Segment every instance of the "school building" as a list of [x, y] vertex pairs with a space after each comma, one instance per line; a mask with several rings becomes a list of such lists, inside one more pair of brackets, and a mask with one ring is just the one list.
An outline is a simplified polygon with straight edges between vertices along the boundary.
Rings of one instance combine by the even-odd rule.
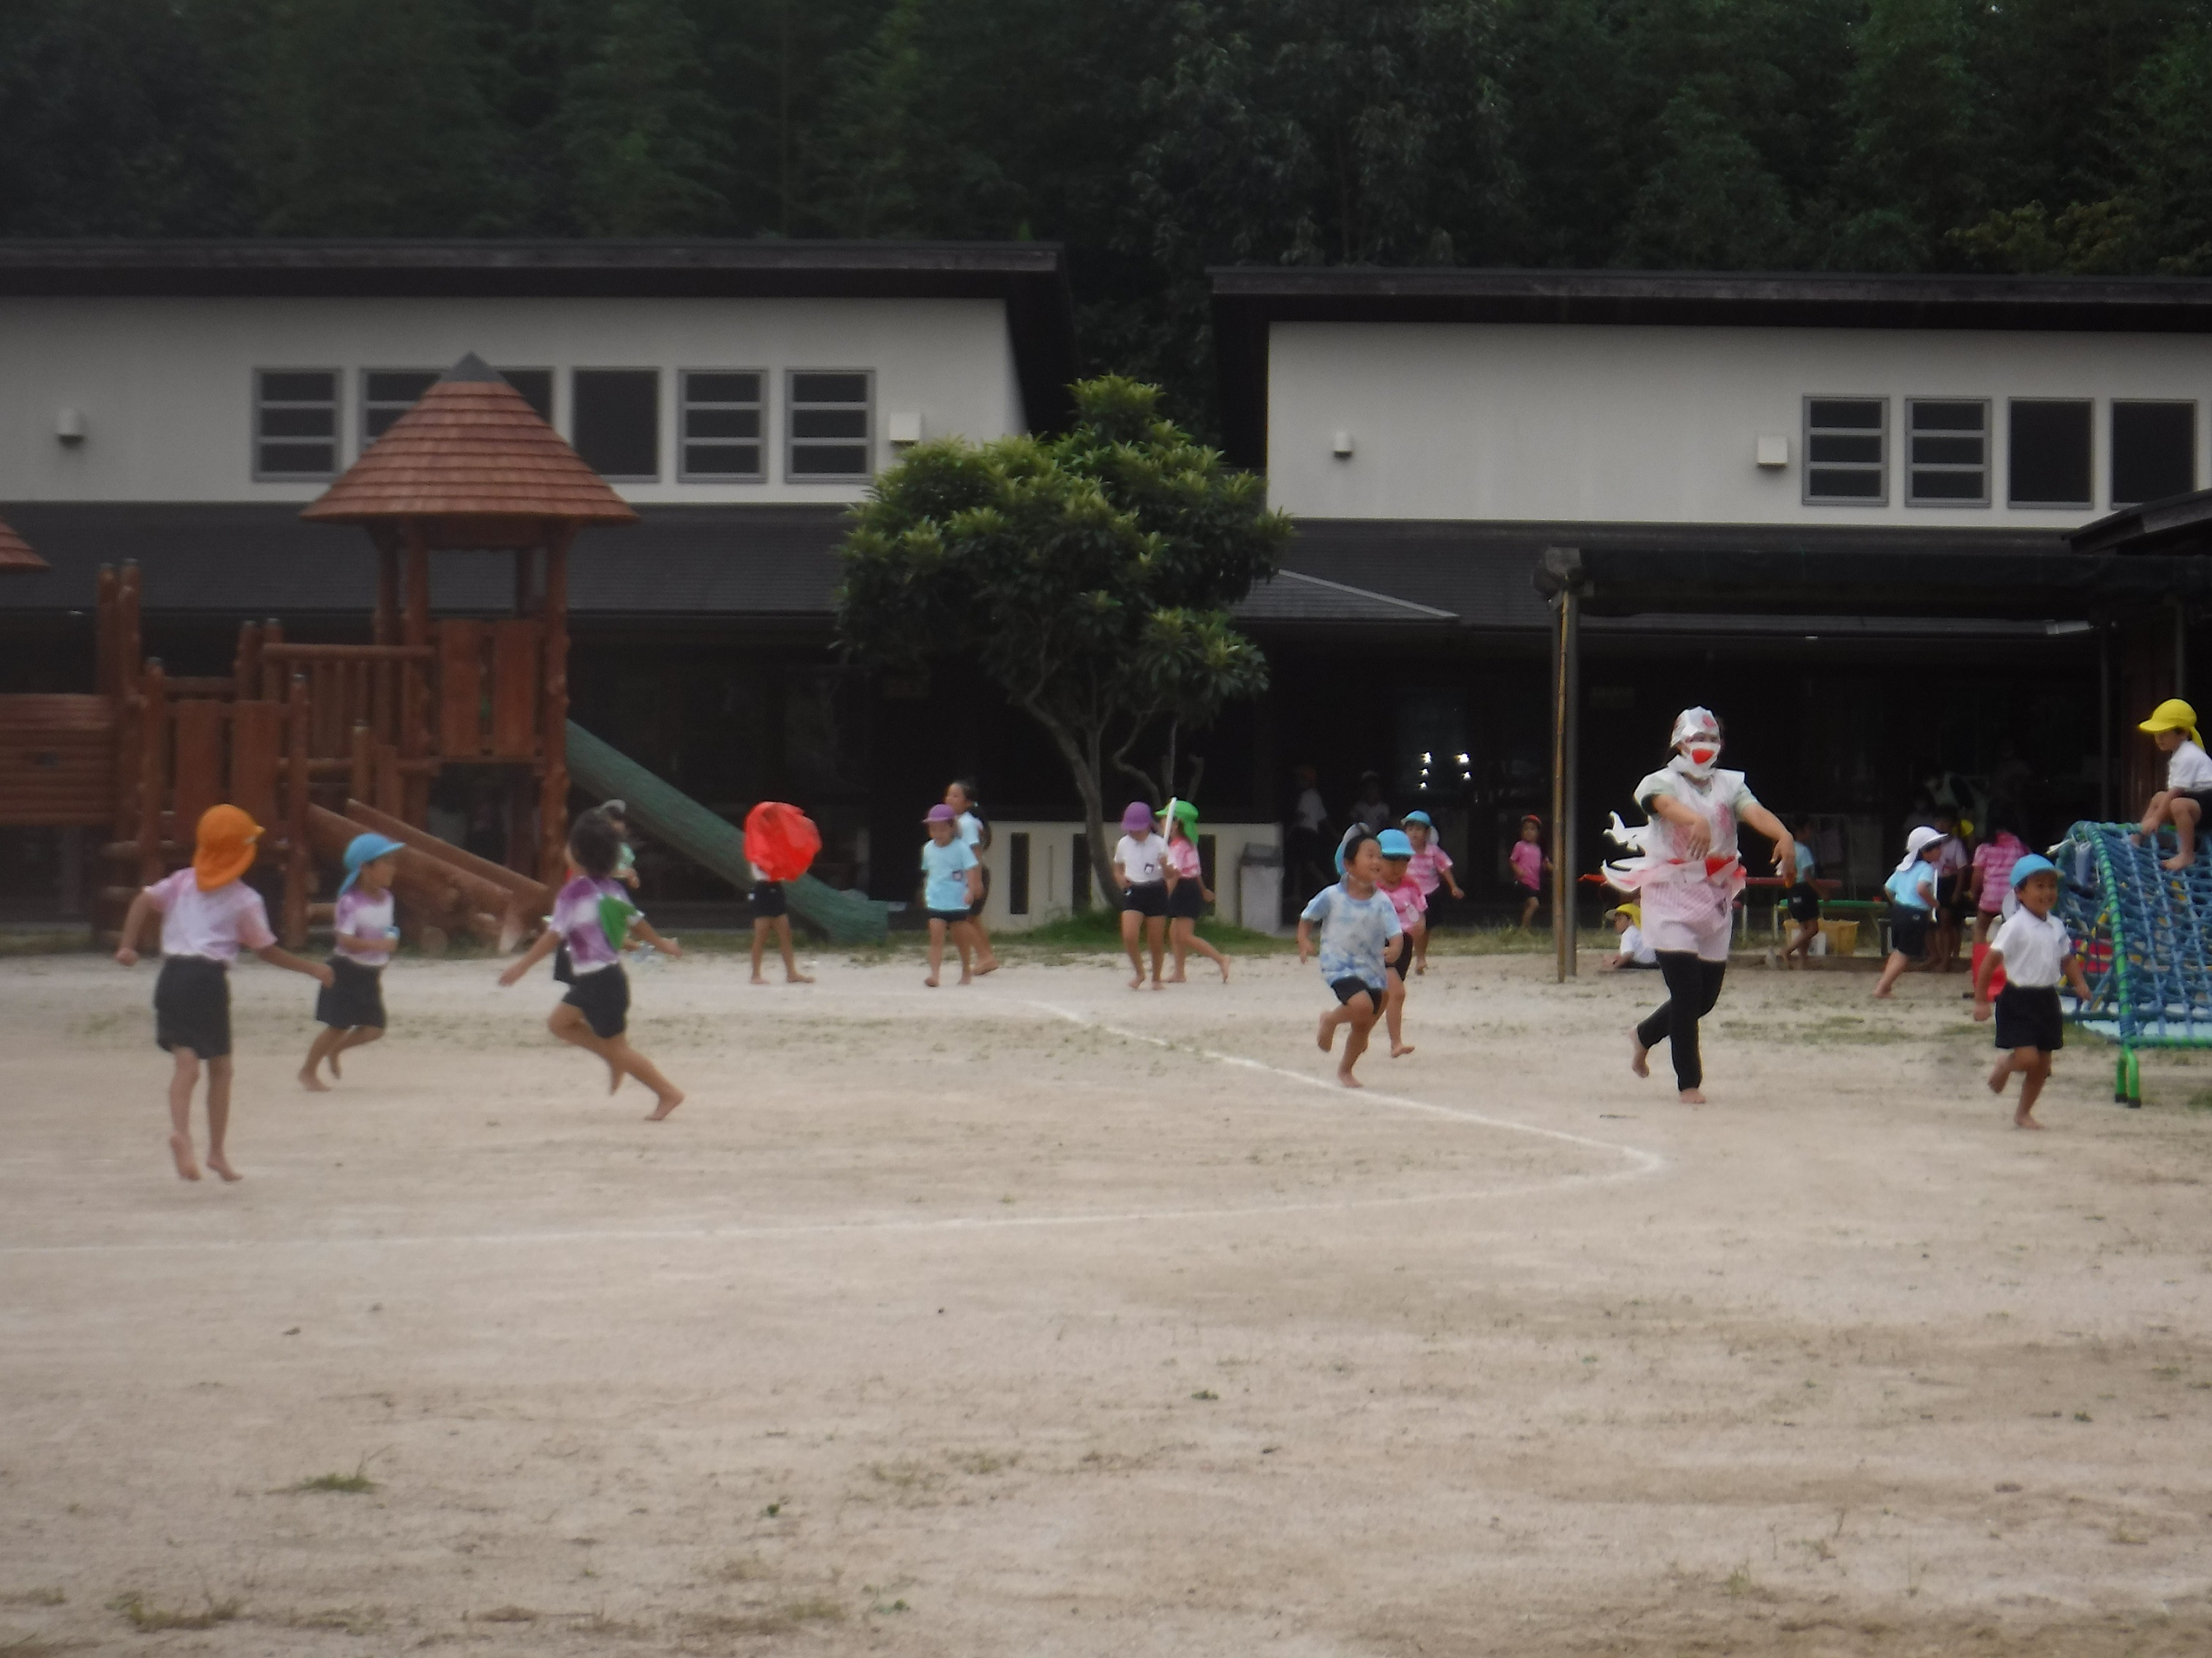
[[[640, 513], [639, 525], [586, 532], [571, 555], [572, 717], [702, 802], [735, 817], [761, 797], [797, 801], [824, 828], [823, 877], [892, 900], [911, 897], [917, 818], [953, 774], [972, 774], [1004, 830], [993, 906], [1002, 925], [1042, 919], [1083, 895], [1072, 791], [1048, 742], [962, 664], [884, 679], [837, 659], [830, 618], [842, 513], [910, 443], [1057, 428], [1076, 359], [1062, 252], [1047, 244], [111, 242], [0, 244], [0, 513], [52, 568], [0, 580], [0, 691], [88, 689], [96, 570], [130, 559], [143, 571], [146, 649], [182, 675], [227, 666], [241, 617], [282, 616], [290, 640], [360, 641], [376, 598], [374, 553], [358, 532], [304, 524], [298, 514], [451, 364], [471, 351], [498, 368]], [[1300, 525], [1282, 574], [1238, 608], [1273, 665], [1268, 695], [1192, 737], [1225, 912], [1237, 916], [1239, 847], [1278, 840], [1297, 763], [1313, 762], [1338, 820], [1370, 768], [1397, 811], [1430, 810], [1478, 896], [1494, 896], [1515, 823], [1551, 799], [1550, 614], [1534, 581], [1547, 548], [1671, 560], [1731, 553], [1755, 586], [1791, 559], [1876, 569], [1909, 594], [1916, 557], [1979, 555], [1990, 587], [2106, 550], [2194, 550], [2205, 531], [2212, 283], [2173, 280], [1682, 276], [1619, 273], [1236, 269], [1214, 274], [1214, 313], [1226, 445]], [[2146, 768], [2126, 735], [2135, 713], [2185, 683], [2194, 612], [2067, 603], [2031, 617], [1943, 586], [1941, 603], [1838, 614], [1778, 580], [1771, 604], [1589, 615], [1583, 637], [1582, 845], [1662, 756], [1674, 710], [1703, 701], [1729, 721], [1731, 758], [1778, 811], [1817, 813], [1829, 872], [1870, 889], [1929, 782], [1981, 811], [1994, 799], [2037, 835], [2132, 799]], [[53, 832], [0, 829], [0, 914], [74, 905], [84, 858]], [[465, 844], [507, 845], [509, 793], [455, 784], [433, 799], [433, 826]], [[433, 575], [441, 615], [505, 608], [505, 565], [447, 555]], [[703, 871], [647, 860], [659, 902], [730, 899]]]

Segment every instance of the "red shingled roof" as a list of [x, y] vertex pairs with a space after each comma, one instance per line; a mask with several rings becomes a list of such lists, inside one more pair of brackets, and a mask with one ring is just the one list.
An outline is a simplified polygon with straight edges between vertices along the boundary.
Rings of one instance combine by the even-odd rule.
[[638, 515], [515, 391], [472, 353], [425, 392], [302, 516], [313, 521], [368, 524], [407, 519], [555, 520], [574, 525], [635, 523]]
[[3, 521], [0, 521], [0, 573], [36, 573], [48, 570], [50, 567], [21, 537]]

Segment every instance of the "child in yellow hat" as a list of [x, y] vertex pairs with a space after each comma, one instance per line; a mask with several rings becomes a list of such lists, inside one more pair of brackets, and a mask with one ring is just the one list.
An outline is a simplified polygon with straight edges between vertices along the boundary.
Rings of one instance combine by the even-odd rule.
[[150, 914], [161, 914], [163, 963], [154, 992], [157, 1043], [174, 1059], [168, 1098], [173, 1127], [169, 1141], [178, 1175], [189, 1181], [202, 1178], [191, 1136], [191, 1106], [204, 1061], [207, 1071], [208, 1166], [227, 1182], [240, 1178], [225, 1155], [232, 1068], [228, 969], [241, 945], [276, 966], [314, 978], [327, 989], [335, 977], [330, 966], [301, 959], [279, 947], [270, 930], [263, 898], [241, 878], [253, 864], [261, 829], [244, 811], [224, 804], [209, 809], [199, 820], [193, 864], [137, 893], [125, 920], [115, 960], [127, 968], [138, 963], [137, 942]]
[[2164, 701], [2138, 728], [2153, 734], [2158, 748], [2169, 756], [2166, 787], [2153, 796], [2139, 827], [2139, 838], [2150, 839], [2166, 822], [2173, 824], [2178, 843], [2175, 855], [2163, 860], [2163, 867], [2170, 871], [2188, 868], [2196, 859], [2197, 830], [2212, 800], [2212, 756], [2208, 756], [2197, 729], [2197, 717], [2191, 704], [2177, 698]]

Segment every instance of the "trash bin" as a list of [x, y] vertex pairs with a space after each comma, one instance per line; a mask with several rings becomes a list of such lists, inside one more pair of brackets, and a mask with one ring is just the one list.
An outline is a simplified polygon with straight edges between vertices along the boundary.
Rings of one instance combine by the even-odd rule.
[[1247, 842], [1238, 863], [1238, 924], [1250, 930], [1279, 936], [1285, 930], [1280, 918], [1283, 873], [1282, 853], [1279, 847], [1260, 842]]

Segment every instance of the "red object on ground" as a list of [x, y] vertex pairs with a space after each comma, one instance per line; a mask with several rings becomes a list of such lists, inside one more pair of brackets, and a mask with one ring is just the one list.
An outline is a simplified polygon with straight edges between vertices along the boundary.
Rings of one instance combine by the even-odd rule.
[[[1983, 961], [1990, 948], [1987, 943], [1978, 943], [1972, 945], [1972, 963], [1973, 978], [1978, 981]], [[1988, 988], [1991, 999], [2005, 987], [2005, 975], [2001, 964], [1993, 971]]]
[[821, 835], [816, 825], [795, 806], [776, 801], [763, 801], [752, 807], [744, 823], [746, 857], [768, 881], [792, 881], [805, 874], [821, 847]]

